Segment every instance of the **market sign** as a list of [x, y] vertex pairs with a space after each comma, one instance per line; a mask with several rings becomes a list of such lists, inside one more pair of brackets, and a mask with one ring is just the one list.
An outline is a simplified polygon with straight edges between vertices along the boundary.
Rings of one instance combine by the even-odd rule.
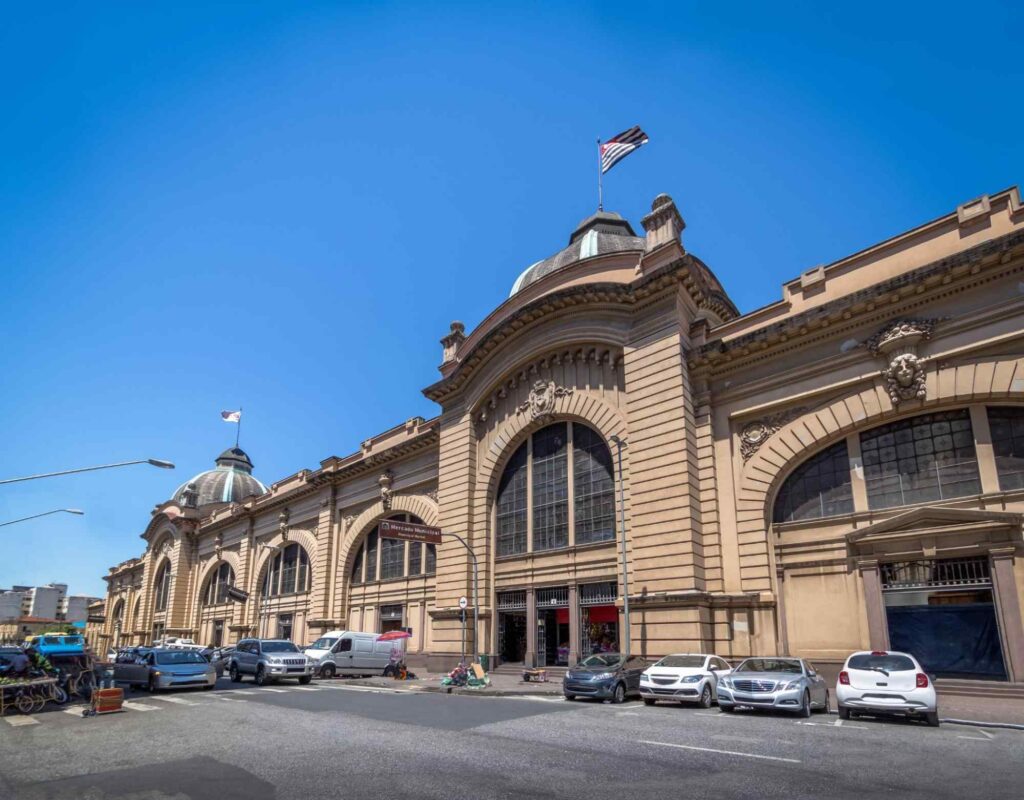
[[442, 541], [441, 528], [393, 520], [383, 520], [379, 526], [380, 537], [400, 540], [438, 544]]
[[249, 599], [249, 593], [237, 588], [233, 586], [228, 586], [226, 592], [227, 597], [231, 600], [243, 603]]

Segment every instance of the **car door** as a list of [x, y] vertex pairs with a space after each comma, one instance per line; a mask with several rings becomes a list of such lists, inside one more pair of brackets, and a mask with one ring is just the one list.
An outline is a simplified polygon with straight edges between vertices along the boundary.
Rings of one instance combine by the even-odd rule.
[[332, 656], [338, 673], [344, 674], [350, 672], [352, 668], [353, 655], [352, 648], [353, 641], [351, 637], [345, 637], [341, 638], [336, 642], [332, 651]]
[[237, 650], [236, 664], [237, 663], [239, 672], [244, 673], [255, 673], [254, 642], [248, 641], [240, 644]]
[[725, 660], [718, 657], [712, 657], [709, 661], [712, 668], [710, 672], [712, 676], [710, 680], [713, 690], [715, 698], [717, 699], [717, 690], [719, 682], [723, 676], [730, 674], [732, 670], [729, 664]]
[[805, 661], [806, 674], [809, 680], [812, 703], [824, 706], [827, 699], [827, 687], [823, 679], [811, 663]]
[[626, 662], [624, 666], [624, 670], [626, 678], [627, 688], [632, 691], [639, 691], [640, 682], [640, 678], [642, 674], [646, 669], [648, 665], [645, 660], [637, 656], [631, 656]]

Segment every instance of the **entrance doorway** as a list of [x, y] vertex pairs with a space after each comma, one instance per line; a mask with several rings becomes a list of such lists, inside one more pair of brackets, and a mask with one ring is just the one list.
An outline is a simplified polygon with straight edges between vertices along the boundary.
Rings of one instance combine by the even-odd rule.
[[974, 558], [921, 560], [883, 564], [880, 568], [891, 650], [913, 653], [928, 673], [947, 678], [1007, 680], [993, 598], [989, 562], [985, 556]]
[[617, 596], [617, 586], [614, 581], [600, 583], [581, 585], [579, 591], [581, 610], [580, 628], [581, 632], [580, 654], [581, 658], [597, 653], [619, 652], [619, 640], [618, 609], [615, 603]]
[[536, 647], [538, 667], [553, 666], [567, 666], [570, 648], [568, 587], [537, 589], [536, 595], [537, 613]]
[[381, 634], [402, 629], [403, 612], [404, 608], [402, 605], [388, 605], [380, 607], [380, 622], [379, 629]]
[[497, 655], [501, 663], [524, 663], [526, 651], [527, 637], [526, 590], [516, 590], [497, 593], [496, 600], [498, 641], [497, 646]]

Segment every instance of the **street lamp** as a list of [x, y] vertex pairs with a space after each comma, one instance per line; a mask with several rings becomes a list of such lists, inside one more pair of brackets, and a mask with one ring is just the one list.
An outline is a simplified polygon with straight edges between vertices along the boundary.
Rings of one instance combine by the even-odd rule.
[[1, 527], [57, 513], [67, 513], [77, 515], [84, 515], [84, 511], [77, 509], [55, 509], [50, 511], [10, 521], [2, 523], [0, 523], [0, 527]]
[[626, 442], [617, 435], [613, 435], [609, 438], [617, 446], [617, 456], [619, 487], [619, 496], [621, 539], [621, 552], [624, 620], [625, 658], [629, 658], [631, 641], [630, 634], [629, 588], [628, 583], [626, 541], [625, 535], [626, 531], [624, 503], [624, 483], [622, 469], [622, 449], [626, 446]]
[[175, 465], [171, 462], [157, 459], [144, 459], [73, 469], [15, 478], [0, 480], [0, 485], [31, 480], [65, 475], [111, 468], [139, 464], [148, 464], [159, 468], [168, 469], [174, 469]]

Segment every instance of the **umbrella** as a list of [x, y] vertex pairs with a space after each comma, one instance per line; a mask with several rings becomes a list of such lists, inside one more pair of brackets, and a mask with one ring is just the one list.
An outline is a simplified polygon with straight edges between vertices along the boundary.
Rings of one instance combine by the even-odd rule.
[[378, 641], [392, 641], [411, 638], [411, 634], [407, 632], [399, 630], [395, 630], [384, 633], [378, 637]]

